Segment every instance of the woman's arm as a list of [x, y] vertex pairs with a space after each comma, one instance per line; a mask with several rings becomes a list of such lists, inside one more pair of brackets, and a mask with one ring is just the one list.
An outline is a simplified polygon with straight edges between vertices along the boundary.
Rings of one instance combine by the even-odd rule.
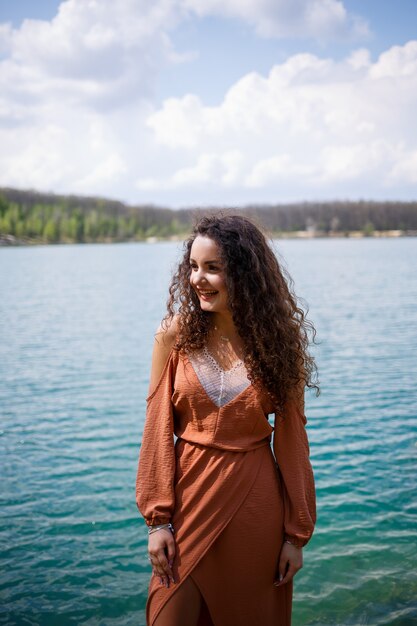
[[173, 413], [171, 401], [175, 371], [175, 361], [172, 349], [175, 341], [175, 330], [172, 326], [166, 330], [159, 327], [155, 336], [152, 360], [149, 393], [147, 400], [146, 417], [140, 452], [136, 484], [136, 503], [148, 526], [169, 523], [174, 505], [174, 495], [173, 484], [175, 469]]
[[278, 568], [279, 578], [274, 584], [278, 586], [288, 583], [303, 565], [302, 547], [308, 542], [312, 535], [316, 520], [316, 506], [314, 476], [309, 457], [309, 444], [305, 427], [307, 422], [304, 412], [304, 386], [297, 390], [287, 402], [283, 413], [275, 413], [275, 423], [273, 447], [277, 463], [284, 501], [284, 541], [280, 554]]
[[304, 413], [304, 387], [293, 394], [287, 402], [282, 413], [276, 413], [273, 446], [275, 456], [279, 471], [284, 499], [284, 540], [289, 541], [297, 547], [304, 547], [312, 536], [316, 521], [316, 508], [315, 485], [313, 471], [310, 461], [310, 449], [306, 429], [307, 419]]
[[[171, 400], [175, 373], [176, 361], [173, 349], [176, 337], [176, 320], [167, 328], [159, 327], [155, 335], [152, 359], [150, 382], [147, 400], [146, 418], [140, 453], [136, 483], [136, 499], [137, 505], [149, 527], [168, 523], [171, 519], [175, 503], [174, 489], [175, 462], [173, 412]], [[148, 552], [154, 574], [160, 577], [161, 584], [168, 586], [173, 581], [172, 562], [175, 555], [175, 542], [171, 530], [164, 528], [149, 534]]]

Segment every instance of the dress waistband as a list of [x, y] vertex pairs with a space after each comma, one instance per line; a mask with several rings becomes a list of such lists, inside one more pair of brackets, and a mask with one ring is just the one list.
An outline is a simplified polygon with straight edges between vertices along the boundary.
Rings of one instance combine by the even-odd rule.
[[270, 437], [245, 447], [235, 447], [222, 444], [214, 442], [204, 443], [194, 441], [187, 439], [183, 437], [178, 437], [176, 443], [183, 442], [196, 447], [201, 448], [214, 449], [226, 452], [244, 453], [248, 452], [265, 447], [270, 445], [271, 438]]

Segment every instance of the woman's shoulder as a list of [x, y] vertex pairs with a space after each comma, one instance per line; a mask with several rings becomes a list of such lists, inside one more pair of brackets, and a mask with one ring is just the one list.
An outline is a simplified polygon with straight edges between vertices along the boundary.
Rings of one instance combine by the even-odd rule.
[[159, 325], [156, 331], [155, 336], [155, 342], [159, 344], [161, 349], [168, 355], [171, 350], [174, 346], [176, 342], [179, 326], [179, 315], [175, 314], [171, 319], [164, 318]]

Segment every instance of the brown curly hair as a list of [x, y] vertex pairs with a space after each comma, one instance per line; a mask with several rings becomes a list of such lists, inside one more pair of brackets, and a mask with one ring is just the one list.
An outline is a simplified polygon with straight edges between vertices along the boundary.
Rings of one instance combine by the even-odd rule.
[[163, 326], [169, 325], [175, 316], [178, 330], [175, 349], [187, 352], [203, 347], [211, 327], [211, 313], [201, 309], [198, 297], [190, 283], [190, 254], [192, 245], [197, 235], [208, 237], [217, 243], [225, 269], [225, 279], [228, 295], [228, 304], [236, 328], [243, 342], [244, 361], [251, 383], [267, 391], [273, 401], [277, 411], [281, 411], [293, 391], [307, 386], [316, 389], [316, 396], [320, 393], [318, 384], [311, 379], [317, 372], [315, 360], [308, 352], [310, 330], [314, 344], [316, 330], [298, 304], [293, 289], [293, 282], [286, 269], [282, 267], [261, 230], [245, 216], [219, 213], [201, 217], [194, 227], [191, 235], [184, 243], [184, 254], [172, 279], [167, 304], [168, 311], [163, 320]]

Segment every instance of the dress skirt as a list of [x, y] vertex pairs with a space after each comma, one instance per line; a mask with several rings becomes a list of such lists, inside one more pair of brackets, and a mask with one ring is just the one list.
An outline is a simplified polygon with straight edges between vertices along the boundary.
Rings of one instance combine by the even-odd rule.
[[175, 583], [168, 588], [160, 584], [158, 576], [151, 578], [147, 607], [147, 623], [152, 626], [158, 614], [189, 575], [201, 592], [205, 605], [198, 626], [287, 626], [291, 625], [292, 581], [278, 588], [273, 585], [278, 575], [278, 558], [283, 541], [284, 525], [284, 512], [280, 481], [272, 451], [269, 444], [247, 452], [233, 452], [194, 444], [178, 439], [175, 446], [177, 467], [175, 483], [175, 500], [177, 504], [172, 521], [175, 530], [176, 552], [173, 567]]

